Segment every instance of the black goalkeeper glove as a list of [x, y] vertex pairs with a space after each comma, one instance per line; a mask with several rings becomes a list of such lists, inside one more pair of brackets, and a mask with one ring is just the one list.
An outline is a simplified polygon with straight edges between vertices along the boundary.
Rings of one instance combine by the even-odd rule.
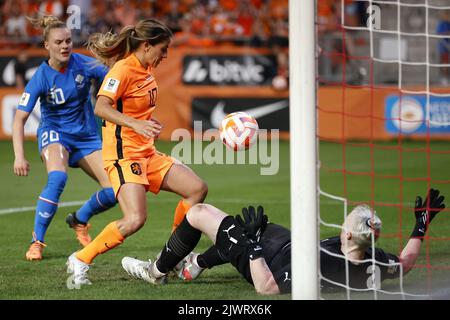
[[249, 206], [248, 208], [242, 208], [242, 215], [244, 219], [239, 215], [236, 216], [236, 221], [239, 226], [243, 229], [245, 238], [247, 239], [249, 246], [249, 259], [254, 260], [263, 256], [263, 249], [260, 244], [261, 237], [267, 227], [268, 219], [267, 215], [264, 215], [264, 210], [262, 206], [258, 206], [257, 213], [253, 206]]
[[[419, 238], [423, 241], [423, 238], [427, 230], [428, 226], [434, 218], [441, 210], [445, 208], [444, 200], [444, 196], [439, 196], [440, 191], [436, 189], [430, 189], [429, 193], [424, 202], [422, 202], [422, 198], [419, 196], [416, 197], [415, 206], [415, 210], [416, 224], [410, 237]], [[429, 203], [427, 202], [429, 197]]]

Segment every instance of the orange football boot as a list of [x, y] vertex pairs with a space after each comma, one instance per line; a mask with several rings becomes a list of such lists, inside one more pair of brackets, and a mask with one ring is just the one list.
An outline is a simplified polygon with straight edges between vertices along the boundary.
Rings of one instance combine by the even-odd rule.
[[75, 213], [71, 213], [67, 216], [66, 221], [70, 228], [74, 229], [77, 239], [82, 246], [84, 247], [86, 246], [92, 241], [90, 236], [88, 232], [91, 226], [89, 223], [85, 224], [80, 223], [76, 218]]
[[37, 260], [42, 260], [42, 254], [43, 248], [47, 246], [47, 245], [42, 242], [38, 240], [36, 240], [36, 235], [33, 231], [33, 241], [30, 246], [27, 252], [26, 253], [26, 259], [30, 261]]

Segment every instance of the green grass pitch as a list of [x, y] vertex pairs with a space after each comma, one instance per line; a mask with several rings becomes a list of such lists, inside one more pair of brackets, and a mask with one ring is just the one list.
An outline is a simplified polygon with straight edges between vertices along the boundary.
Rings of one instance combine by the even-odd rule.
[[[30, 241], [34, 218], [34, 211], [5, 214], [0, 214], [0, 299], [189, 299], [290, 299], [289, 295], [274, 297], [262, 297], [255, 294], [254, 289], [229, 265], [220, 266], [211, 270], [206, 270], [198, 280], [186, 284], [173, 277], [166, 286], [154, 286], [128, 277], [120, 265], [121, 258], [126, 255], [141, 258], [154, 258], [170, 235], [173, 213], [179, 199], [176, 195], [163, 192], [156, 196], [148, 194], [149, 219], [143, 228], [117, 248], [97, 258], [89, 273], [93, 285], [79, 290], [68, 290], [66, 283], [65, 262], [69, 255], [80, 248], [71, 229], [63, 222], [67, 213], [74, 211], [77, 207], [59, 208], [47, 233], [46, 240], [48, 246], [44, 251], [44, 260], [37, 262], [27, 262], [24, 257]], [[448, 167], [450, 155], [443, 152], [449, 148], [448, 142], [433, 142], [430, 146], [432, 153], [416, 151], [428, 146], [421, 142], [405, 142], [401, 144], [403, 151], [396, 150], [397, 142], [377, 144], [376, 148], [355, 144], [347, 144], [344, 149], [340, 144], [320, 143], [320, 184], [323, 191], [357, 202], [376, 201], [375, 207], [383, 222], [383, 230], [378, 245], [391, 252], [398, 254], [410, 234], [414, 221], [410, 208], [417, 194], [424, 194], [430, 177], [431, 185], [439, 188], [450, 200], [450, 171]], [[208, 183], [209, 191], [206, 201], [232, 214], [238, 214], [242, 206], [253, 204], [263, 204], [271, 221], [290, 227], [289, 143], [280, 142], [280, 168], [278, 174], [271, 176], [260, 176], [260, 165], [190, 165]], [[13, 159], [11, 142], [0, 142], [0, 211], [4, 209], [34, 206], [38, 195], [46, 181], [45, 170], [38, 156], [36, 142], [26, 142], [26, 155], [31, 164], [31, 174], [27, 177], [15, 177], [12, 171]], [[404, 286], [407, 292], [421, 293], [429, 289], [436, 290], [446, 285], [446, 266], [450, 265], [449, 251], [450, 219], [447, 212], [443, 212], [434, 220], [429, 234], [432, 238], [424, 242], [418, 266], [432, 265], [433, 269], [420, 267], [411, 271], [404, 279]], [[70, 169], [68, 182], [60, 202], [85, 200], [97, 189], [97, 185], [79, 169]], [[327, 223], [341, 224], [344, 216], [343, 203], [321, 195], [321, 219]], [[121, 217], [121, 210], [117, 207], [92, 218], [91, 236], [95, 236], [108, 223]], [[321, 226], [321, 238], [337, 235], [340, 230]], [[383, 289], [395, 291], [399, 288], [399, 280], [384, 283]], [[157, 146], [160, 151], [170, 153], [173, 143], [158, 142]], [[201, 251], [209, 247], [210, 241], [204, 237], [195, 251]], [[345, 295], [330, 294], [323, 297], [333, 299], [345, 298]], [[370, 294], [355, 295], [355, 298], [372, 298]], [[344, 165], [349, 172], [343, 174], [340, 170]], [[375, 173], [368, 176], [364, 172]]]

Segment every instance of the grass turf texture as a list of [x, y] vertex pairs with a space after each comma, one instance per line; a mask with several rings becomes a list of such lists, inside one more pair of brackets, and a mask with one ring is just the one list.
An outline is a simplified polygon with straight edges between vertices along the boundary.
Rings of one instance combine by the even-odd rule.
[[[254, 289], [229, 264], [205, 271], [199, 279], [188, 284], [171, 277], [168, 285], [159, 287], [129, 278], [122, 269], [120, 262], [125, 255], [141, 258], [154, 258], [170, 235], [173, 212], [180, 197], [162, 191], [157, 197], [149, 193], [148, 200], [149, 219], [144, 227], [120, 246], [97, 258], [89, 273], [93, 285], [79, 290], [68, 290], [66, 284], [65, 262], [69, 255], [80, 248], [72, 230], [64, 223], [65, 215], [78, 207], [59, 208], [46, 235], [47, 246], [44, 251], [44, 260], [37, 262], [27, 262], [24, 257], [29, 244], [34, 218], [34, 211], [0, 215], [2, 230], [0, 234], [0, 299], [199, 299], [290, 299], [289, 295], [273, 297], [262, 297], [255, 294]], [[384, 204], [402, 204], [402, 206], [376, 205], [377, 212], [383, 220], [383, 230], [378, 245], [387, 251], [398, 254], [406, 242], [415, 222], [410, 209], [417, 194], [424, 194], [428, 181], [412, 181], [413, 178], [425, 178], [429, 175], [434, 180], [450, 180], [450, 171], [446, 169], [450, 155], [419, 152], [413, 150], [427, 146], [423, 142], [403, 142], [403, 153], [391, 148], [397, 143], [381, 143], [374, 149], [360, 145], [346, 145], [345, 150], [340, 144], [320, 143], [320, 157], [321, 161], [320, 182], [322, 190], [340, 196], [346, 196], [352, 201], [369, 201], [373, 199]], [[289, 144], [283, 141], [280, 145], [280, 170], [276, 176], [260, 176], [260, 165], [190, 165], [208, 183], [209, 193], [206, 201], [232, 214], [238, 214], [242, 206], [252, 204], [263, 204], [271, 221], [290, 227]], [[13, 158], [11, 142], [0, 142], [0, 169], [2, 180], [0, 187], [1, 209], [34, 206], [37, 196], [46, 182], [45, 170], [38, 156], [35, 142], [26, 142], [26, 155], [31, 164], [31, 174], [26, 178], [14, 176], [12, 172]], [[415, 268], [404, 279], [405, 289], [417, 293], [444, 286], [448, 270], [438, 270], [450, 264], [448, 240], [431, 239], [425, 240], [418, 265], [430, 264], [438, 269]], [[69, 180], [60, 202], [86, 200], [99, 187], [79, 169], [69, 169]], [[321, 218], [328, 223], [341, 224], [344, 216], [343, 203], [321, 196]], [[111, 210], [92, 218], [91, 236], [98, 234], [106, 224], [121, 217], [121, 209], [117, 206]], [[444, 212], [436, 218], [429, 233], [430, 237], [444, 237], [450, 234], [448, 213]], [[338, 229], [321, 226], [321, 238], [338, 235]], [[399, 281], [383, 282], [383, 289], [397, 291]], [[432, 185], [439, 188], [450, 200], [450, 185], [444, 183]], [[432, 142], [431, 150], [446, 150], [448, 142]], [[158, 150], [169, 153], [174, 144], [158, 142]], [[210, 245], [209, 240], [203, 237], [196, 251], [201, 251]], [[346, 298], [345, 294], [324, 294], [323, 298], [336, 299]], [[372, 298], [373, 294], [359, 294], [352, 294], [352, 298]], [[334, 170], [343, 168], [344, 160], [346, 169], [352, 172], [347, 174]], [[361, 172], [375, 172], [373, 177]], [[378, 298], [392, 298], [386, 295]]]

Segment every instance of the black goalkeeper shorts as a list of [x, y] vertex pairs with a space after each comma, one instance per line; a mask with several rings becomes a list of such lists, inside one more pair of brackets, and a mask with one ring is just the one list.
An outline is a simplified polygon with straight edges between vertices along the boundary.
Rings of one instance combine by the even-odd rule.
[[218, 230], [215, 244], [221, 255], [230, 261], [230, 262], [249, 283], [253, 284], [250, 270], [248, 254], [248, 246], [237, 245], [236, 242], [244, 243], [244, 241], [239, 238], [243, 237], [243, 229], [236, 223], [235, 218], [231, 216], [227, 216], [221, 223]]

